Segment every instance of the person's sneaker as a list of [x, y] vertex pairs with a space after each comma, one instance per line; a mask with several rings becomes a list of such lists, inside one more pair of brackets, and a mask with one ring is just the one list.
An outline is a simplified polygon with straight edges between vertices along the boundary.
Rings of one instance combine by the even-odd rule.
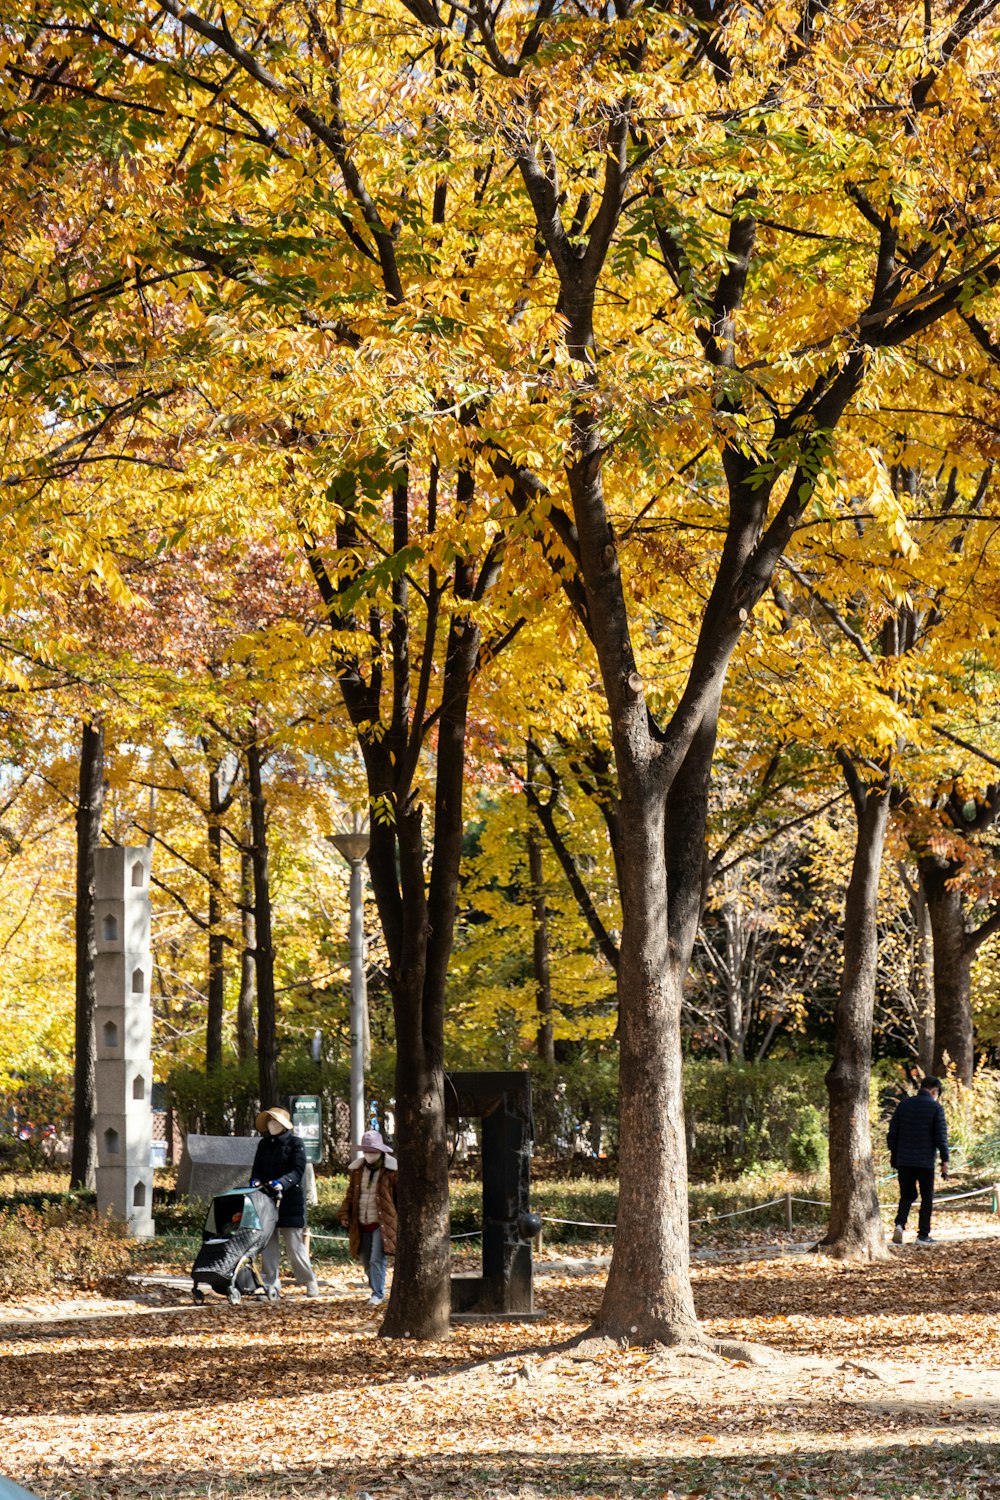
[[892, 1235], [892, 1243], [896, 1245], [901, 1245], [904, 1241], [904, 1232], [902, 1227], [897, 1223], [894, 1227]]
[[366, 1305], [373, 1307], [381, 1306], [386, 1299], [372, 1294], [369, 1298]]
[[916, 1244], [922, 1246], [929, 1246], [937, 1243], [930, 1235], [917, 1235]]
[[313, 1282], [306, 1290], [306, 1294], [307, 1298], [315, 1298], [319, 1296], [319, 1287], [317, 1282]]

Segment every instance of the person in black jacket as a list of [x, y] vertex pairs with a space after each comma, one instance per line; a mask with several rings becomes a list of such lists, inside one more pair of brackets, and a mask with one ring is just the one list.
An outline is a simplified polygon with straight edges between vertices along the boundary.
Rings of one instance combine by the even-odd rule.
[[305, 1146], [294, 1133], [291, 1118], [283, 1108], [275, 1107], [261, 1112], [256, 1119], [256, 1127], [261, 1136], [251, 1171], [251, 1186], [267, 1186], [276, 1191], [280, 1188], [278, 1225], [262, 1251], [261, 1260], [263, 1281], [266, 1288], [278, 1291], [280, 1267], [280, 1236], [296, 1281], [305, 1286], [307, 1297], [318, 1296], [318, 1285], [310, 1260], [305, 1230], [306, 1220], [303, 1180], [306, 1168]]
[[917, 1245], [933, 1244], [930, 1234], [936, 1157], [940, 1152], [942, 1180], [948, 1177], [949, 1150], [945, 1112], [939, 1101], [941, 1082], [937, 1077], [925, 1076], [922, 1081], [919, 1092], [900, 1101], [891, 1119], [888, 1136], [891, 1164], [897, 1170], [900, 1198], [892, 1239], [893, 1244], [902, 1244], [908, 1216], [919, 1189], [920, 1197]]

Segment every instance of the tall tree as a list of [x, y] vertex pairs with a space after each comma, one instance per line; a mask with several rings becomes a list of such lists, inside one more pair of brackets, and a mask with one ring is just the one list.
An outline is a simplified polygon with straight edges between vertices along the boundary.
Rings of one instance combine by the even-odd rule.
[[100, 845], [104, 802], [104, 726], [100, 718], [84, 721], [81, 734], [79, 791], [76, 816], [77, 848], [75, 920], [76, 978], [73, 1139], [73, 1150], [70, 1173], [70, 1188], [93, 1188], [97, 1163], [96, 1114], [96, 997], [95, 966], [97, 943], [95, 904], [95, 875], [96, 853]]
[[[568, 223], [555, 134], [540, 120], [530, 95], [506, 128], [535, 222], [556, 274], [570, 373], [566, 467], [570, 509], [548, 512], [573, 560], [574, 606], [595, 650], [608, 705], [621, 801], [621, 885], [623, 924], [619, 966], [621, 1077], [620, 1225], [598, 1324], [610, 1333], [675, 1341], [698, 1336], [687, 1271], [687, 1217], [680, 1065], [682, 988], [700, 911], [707, 799], [721, 701], [728, 665], [753, 608], [760, 602], [831, 461], [831, 438], [861, 392], [879, 351], [899, 346], [957, 308], [963, 287], [995, 279], [992, 258], [984, 265], [973, 235], [968, 236], [958, 279], [933, 246], [938, 206], [906, 230], [892, 194], [877, 207], [847, 174], [836, 188], [877, 231], [867, 260], [869, 282], [840, 355], [811, 369], [795, 394], [782, 381], [772, 387], [766, 418], [757, 397], [771, 354], [759, 354], [749, 382], [740, 370], [739, 333], [759, 244], [759, 185], [749, 182], [732, 196], [724, 268], [709, 288], [699, 267], [686, 213], [665, 197], [665, 172], [649, 172], [649, 153], [656, 149], [635, 104], [640, 81], [599, 91], [604, 110], [599, 162], [590, 167], [593, 199]], [[607, 504], [608, 424], [603, 414], [602, 366], [609, 351], [594, 318], [611, 250], [627, 202], [643, 179], [649, 181], [650, 229], [679, 296], [687, 300], [711, 378], [714, 440], [719, 441], [726, 499], [725, 540], [710, 579], [689, 674], [666, 721], [654, 716], [634, 636], [633, 619], [616, 530]], [[808, 76], [823, 56], [808, 5], [786, 53], [769, 58], [770, 79], [758, 84], [747, 64], [758, 54], [729, 11], [703, 19], [697, 31], [724, 110], [736, 77], [759, 89], [753, 108], [762, 137], [789, 75]], [[891, 41], [900, 90], [917, 113], [941, 76], [936, 66], [914, 75]], [[514, 503], [528, 512], [539, 496], [539, 482], [520, 465], [497, 465], [509, 475]], [[655, 54], [647, 39], [632, 49], [621, 38], [618, 67], [640, 73]], [[980, 7], [949, 32], [948, 55], [986, 11]], [[906, 295], [907, 273], [917, 263], [925, 280], [918, 307]], [[496, 56], [497, 70], [520, 74], [527, 59], [507, 53]], [[592, 95], [592, 81], [582, 69], [567, 98]]]
[[206, 1068], [208, 1072], [218, 1071], [222, 1064], [223, 1052], [223, 1027], [225, 1003], [225, 966], [226, 937], [223, 928], [223, 819], [234, 801], [235, 783], [223, 759], [214, 759], [209, 763], [209, 800], [207, 826], [208, 931], [208, 970], [206, 1036]]
[[[910, 815], [911, 842], [917, 854], [917, 868], [931, 936], [933, 985], [933, 1047], [926, 1069], [946, 1076], [951, 1070], [963, 1084], [971, 1085], [975, 1066], [972, 994], [972, 965], [985, 944], [1000, 930], [1000, 908], [991, 899], [981, 920], [969, 919], [970, 897], [978, 904], [983, 887], [992, 892], [994, 852], [977, 847], [980, 839], [992, 829], [1000, 812], [1000, 786], [995, 783], [975, 788], [958, 780], [935, 796], [937, 807]], [[987, 868], [983, 879], [984, 854]]]
[[257, 999], [257, 1054], [261, 1108], [269, 1108], [280, 1100], [278, 1071], [277, 1008], [275, 986], [267, 806], [263, 778], [264, 751], [257, 726], [254, 722], [245, 742], [251, 835], [251, 858], [253, 877], [254, 956]]
[[[426, 4], [346, 11], [332, 4], [288, 5], [266, 18], [215, 16], [166, 0], [87, 18], [90, 41], [116, 58], [137, 105], [200, 106], [191, 141], [178, 142], [175, 199], [165, 203], [155, 255], [192, 273], [189, 321], [226, 369], [225, 409], [183, 427], [203, 440], [198, 471], [210, 475], [249, 430], [263, 452], [260, 472], [298, 508], [329, 625], [338, 679], [366, 761], [375, 825], [370, 868], [391, 958], [399, 1045], [404, 1242], [385, 1331], [438, 1334], [446, 1317], [447, 1268], [440, 1026], [457, 857], [468, 686], [495, 624], [490, 608], [500, 556], [519, 569], [525, 622], [546, 610], [553, 583], [565, 592], [564, 650], [588, 637], [598, 665], [619, 779], [623, 924], [619, 963], [623, 1096], [621, 1225], [599, 1323], [612, 1334], [674, 1341], [698, 1336], [689, 1284], [680, 1066], [681, 996], [703, 894], [705, 821], [718, 720], [729, 663], [786, 553], [826, 535], [805, 530], [814, 518], [855, 518], [842, 455], [870, 445], [875, 411], [942, 403], [943, 367], [969, 340], [958, 316], [985, 302], [997, 279], [994, 201], [993, 0], [935, 19], [888, 7], [859, 34], [853, 7], [804, 5], [793, 27], [779, 8], [683, 7], [678, 16], [617, 5], [584, 16], [539, 6], [459, 15]], [[437, 733], [434, 853], [426, 876], [413, 748]], [[441, 621], [443, 658], [428, 623], [410, 673], [409, 607]], [[376, 458], [390, 513], [355, 480]], [[449, 506], [430, 527], [432, 475], [449, 476]], [[422, 712], [432, 684], [444, 693], [430, 725]], [[376, 70], [389, 115], [370, 112]], [[411, 509], [420, 489], [427, 555]], [[931, 333], [947, 320], [950, 347]]]
[[[423, 500], [417, 501], [414, 466], [409, 460], [387, 476], [391, 570], [387, 598], [379, 589], [380, 556], [365, 545], [357, 474], [337, 486], [342, 518], [335, 536], [336, 553], [352, 562], [337, 578], [317, 535], [306, 534], [306, 552], [337, 646], [335, 659], [341, 692], [365, 765], [372, 815], [368, 867], [388, 953], [396, 1042], [395, 1094], [400, 1222], [393, 1287], [382, 1331], [389, 1336], [437, 1336], [450, 1319], [448, 1180], [444, 1063], [445, 992], [454, 933], [464, 821], [463, 794], [470, 695], [483, 668], [504, 642], [484, 636], [479, 609], [490, 600], [498, 580], [503, 549], [500, 539], [472, 545], [476, 485], [472, 463], [461, 460], [453, 472], [454, 499], [447, 508], [468, 531], [449, 569], [440, 571], [435, 557], [443, 476], [435, 460], [430, 461]], [[426, 765], [433, 730], [433, 845], [429, 851], [417, 777]], [[429, 697], [435, 675], [441, 680], [436, 703]], [[425, 542], [416, 545], [417, 514]], [[420, 584], [415, 581], [418, 562], [425, 565]]]
[[845, 903], [843, 969], [835, 1016], [834, 1055], [826, 1079], [829, 1101], [831, 1212], [827, 1233], [821, 1244], [840, 1257], [884, 1258], [887, 1254], [878, 1201], [869, 1118], [869, 1093], [878, 950], [878, 909], [880, 876], [890, 809], [890, 772], [884, 771], [866, 783], [846, 753], [841, 757], [857, 818], [857, 838]]

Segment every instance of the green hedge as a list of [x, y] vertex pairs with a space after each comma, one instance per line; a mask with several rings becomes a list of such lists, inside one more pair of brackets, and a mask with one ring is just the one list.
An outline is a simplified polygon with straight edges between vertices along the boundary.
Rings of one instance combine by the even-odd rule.
[[81, 1190], [72, 1192], [34, 1191], [29, 1190], [0, 1195], [0, 1214], [12, 1214], [21, 1209], [37, 1211], [46, 1211], [50, 1209], [75, 1210], [92, 1209], [96, 1207], [96, 1194], [91, 1190]]
[[685, 1115], [691, 1179], [734, 1177], [753, 1167], [763, 1170], [778, 1165], [794, 1171], [809, 1172], [822, 1170], [827, 1160], [825, 1072], [829, 1064], [824, 1057], [803, 1061], [768, 1060], [752, 1064], [726, 1065], [713, 1061], [688, 1060], [684, 1069]]
[[[759, 1163], [778, 1163], [797, 1171], [822, 1170], [825, 1162], [826, 1094], [823, 1079], [829, 1061], [821, 1057], [803, 1060], [768, 1060], [752, 1064], [729, 1064], [693, 1058], [684, 1065], [685, 1109], [690, 1171], [693, 1178], [732, 1177]], [[233, 1064], [209, 1076], [195, 1069], [174, 1069], [167, 1086], [183, 1130], [219, 1129], [222, 1118], [243, 1129], [255, 1110], [258, 1083], [255, 1063]], [[612, 1060], [604, 1059], [602, 1068], [577, 1066], [558, 1070], [577, 1110], [599, 1110], [613, 1148], [616, 1143], [617, 1085]], [[325, 1119], [333, 1120], [336, 1103], [346, 1097], [347, 1079], [343, 1067], [319, 1066], [302, 1054], [290, 1053], [281, 1059], [282, 1092], [321, 1094]], [[537, 1110], [554, 1091], [553, 1079], [536, 1067], [533, 1072]]]
[[[211, 1074], [192, 1067], [177, 1067], [169, 1074], [166, 1089], [182, 1133], [221, 1133], [227, 1123], [238, 1132], [251, 1129], [258, 1108], [259, 1080], [256, 1058], [232, 1063]], [[349, 1087], [349, 1075], [345, 1066], [315, 1063], [308, 1054], [295, 1050], [282, 1053], [279, 1070], [280, 1096], [299, 1094], [321, 1095], [325, 1120], [333, 1120], [336, 1101], [346, 1097]]]

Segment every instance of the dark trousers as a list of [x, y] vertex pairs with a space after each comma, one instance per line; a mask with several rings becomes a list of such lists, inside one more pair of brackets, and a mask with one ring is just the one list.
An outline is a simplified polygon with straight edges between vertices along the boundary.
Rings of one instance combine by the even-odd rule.
[[913, 1168], [900, 1166], [897, 1170], [900, 1193], [900, 1199], [895, 1221], [901, 1228], [905, 1228], [910, 1210], [916, 1199], [919, 1187], [920, 1203], [918, 1222], [918, 1235], [929, 1236], [931, 1224], [935, 1168]]

